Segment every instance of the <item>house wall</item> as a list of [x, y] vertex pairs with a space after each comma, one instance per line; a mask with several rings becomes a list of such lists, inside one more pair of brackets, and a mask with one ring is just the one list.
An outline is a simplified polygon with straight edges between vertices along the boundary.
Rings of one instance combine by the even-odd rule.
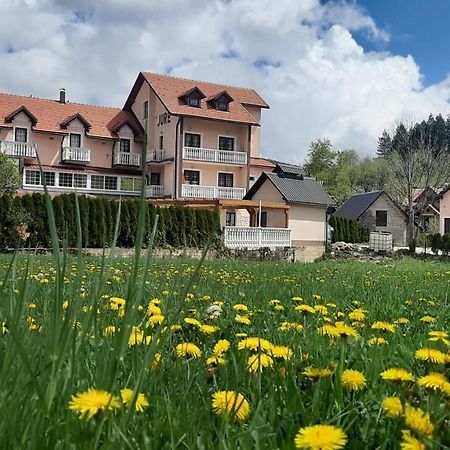
[[444, 224], [446, 219], [450, 220], [450, 190], [443, 195], [443, 196], [440, 201], [440, 234], [443, 235], [445, 230]]
[[[393, 237], [394, 245], [401, 246], [405, 246], [406, 244], [407, 220], [406, 215], [401, 212], [387, 195], [383, 193], [361, 216], [358, 220], [361, 225], [367, 227], [372, 231], [383, 231], [390, 232]], [[382, 210], [387, 211], [387, 226], [385, 227], [376, 226], [376, 210]]]
[[[260, 126], [251, 126], [251, 144], [250, 155], [253, 157], [259, 158], [260, 154]], [[247, 109], [247, 110], [260, 125], [261, 123], [261, 107], [250, 106], [248, 105], [244, 107]]]

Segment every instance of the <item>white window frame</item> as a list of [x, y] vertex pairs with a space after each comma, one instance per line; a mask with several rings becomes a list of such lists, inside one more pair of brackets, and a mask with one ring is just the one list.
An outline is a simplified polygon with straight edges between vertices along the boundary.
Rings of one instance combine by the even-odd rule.
[[226, 186], [219, 186], [219, 175], [220, 173], [227, 174], [232, 174], [233, 176], [233, 186], [231, 186], [232, 188], [236, 187], [236, 174], [235, 172], [223, 171], [221, 170], [217, 172], [217, 181], [216, 186], [219, 187], [228, 187]]
[[128, 137], [121, 137], [119, 136], [118, 146], [119, 148], [119, 152], [122, 152], [121, 147], [121, 141], [124, 140], [128, 140], [130, 144], [129, 145], [129, 152], [125, 152], [123, 153], [128, 153], [132, 154], [133, 152], [133, 139], [132, 139]]
[[[80, 147], [78, 148], [84, 148], [84, 133], [78, 132], [71, 132], [71, 130], [68, 134], [68, 147], [71, 147], [71, 137], [70, 137], [73, 133], [75, 136], [75, 134], [80, 136]], [[78, 147], [73, 147], [76, 148]]]
[[234, 140], [234, 149], [233, 151], [237, 152], [237, 137], [232, 135], [227, 135], [219, 134], [217, 138], [217, 150], [219, 150], [219, 146], [220, 140], [221, 137], [226, 138], [233, 138]]
[[[199, 172], [199, 182], [198, 186], [202, 186], [202, 171], [201, 169], [193, 168], [189, 168], [183, 167], [183, 177], [186, 181], [186, 179], [184, 175], [184, 171], [186, 170], [190, 171], [194, 171]], [[191, 184], [186, 182], [182, 184]]]
[[187, 130], [189, 131], [183, 131], [183, 147], [186, 147], [185, 142], [185, 135], [188, 134], [193, 134], [200, 135], [200, 147], [198, 148], [204, 148], [203, 145], [203, 134], [204, 133], [191, 130]]
[[13, 142], [16, 142], [15, 137], [16, 139], [16, 128], [25, 129], [27, 130], [27, 139], [26, 143], [30, 143], [31, 142], [30, 140], [31, 128], [30, 126], [14, 125], [13, 128]]

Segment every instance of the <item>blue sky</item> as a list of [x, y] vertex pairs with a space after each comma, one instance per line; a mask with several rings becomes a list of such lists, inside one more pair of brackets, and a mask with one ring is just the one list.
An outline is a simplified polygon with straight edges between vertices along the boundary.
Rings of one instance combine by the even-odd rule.
[[450, 0], [360, 0], [356, 3], [364, 8], [375, 21], [379, 27], [389, 32], [390, 40], [386, 43], [377, 43], [365, 38], [364, 33], [355, 33], [355, 38], [363, 45], [366, 50], [386, 50], [392, 53], [404, 56], [411, 54], [419, 65], [424, 76], [423, 83], [427, 86], [443, 80], [450, 72]]

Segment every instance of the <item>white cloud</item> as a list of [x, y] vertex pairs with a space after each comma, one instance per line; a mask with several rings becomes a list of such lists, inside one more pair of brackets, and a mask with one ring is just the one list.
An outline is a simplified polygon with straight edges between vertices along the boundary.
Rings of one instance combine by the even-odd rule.
[[271, 109], [263, 114], [262, 154], [302, 163], [310, 141], [328, 136], [338, 148], [354, 148], [361, 154], [374, 154], [380, 133], [407, 116], [419, 120], [431, 113], [450, 113], [450, 78], [424, 89], [420, 69], [411, 56], [404, 57], [381, 52], [367, 52], [356, 42], [351, 33], [359, 32], [376, 41], [387, 42], [390, 34], [378, 27], [371, 17], [354, 2], [339, 1], [322, 4], [317, 0], [157, 0], [77, 0], [0, 0], [3, 25], [0, 29], [0, 91], [55, 98], [60, 87], [66, 87], [69, 100], [119, 106], [123, 104], [139, 70], [161, 71], [170, 70], [173, 75], [253, 87], [270, 103]]

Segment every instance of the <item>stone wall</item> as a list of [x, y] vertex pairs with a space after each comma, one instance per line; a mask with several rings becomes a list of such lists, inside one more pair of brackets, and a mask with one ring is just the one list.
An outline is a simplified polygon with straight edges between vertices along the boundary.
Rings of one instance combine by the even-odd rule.
[[[371, 231], [383, 231], [391, 233], [393, 237], [394, 245], [398, 246], [402, 246], [406, 245], [406, 240], [407, 218], [401, 211], [384, 192], [361, 216], [358, 220], [360, 224], [366, 227]], [[376, 211], [378, 210], [387, 211], [387, 226], [384, 227], [376, 226]]]

